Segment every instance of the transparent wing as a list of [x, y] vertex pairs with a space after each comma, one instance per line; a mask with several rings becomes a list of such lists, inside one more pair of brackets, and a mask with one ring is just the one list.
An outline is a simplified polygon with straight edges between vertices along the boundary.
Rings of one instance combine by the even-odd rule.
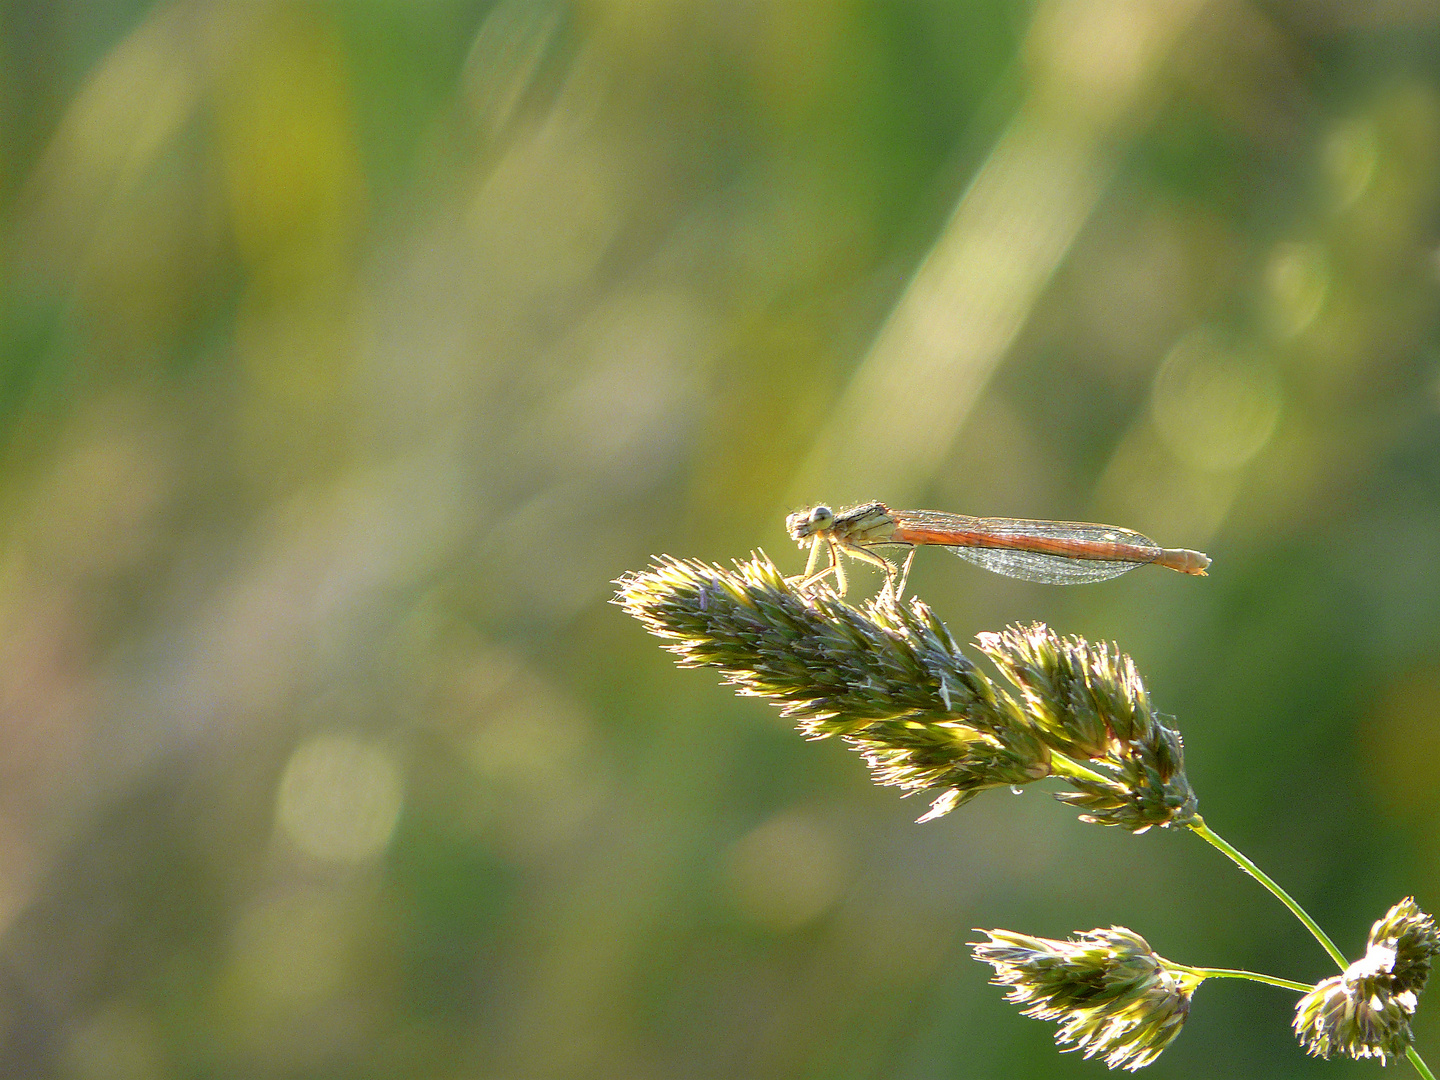
[[1014, 578], [1049, 584], [1078, 584], [1100, 581], [1119, 576], [1143, 564], [1129, 561], [1080, 560], [1024, 550], [946, 546], [952, 553], [987, 570]]
[[1087, 523], [1004, 518], [972, 518], [932, 511], [908, 511], [897, 515], [903, 534], [913, 537], [913, 542], [943, 546], [962, 558], [991, 571], [1015, 578], [1050, 584], [1077, 584], [1110, 579], [1154, 560], [1162, 553], [1158, 545], [1140, 533], [1118, 527]]

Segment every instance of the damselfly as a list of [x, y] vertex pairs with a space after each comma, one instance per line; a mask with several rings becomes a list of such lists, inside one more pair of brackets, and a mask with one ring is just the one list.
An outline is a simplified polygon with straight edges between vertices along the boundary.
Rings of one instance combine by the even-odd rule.
[[[886, 571], [888, 588], [895, 592], [897, 567], [869, 549], [880, 546], [940, 546], [990, 571], [1025, 580], [1055, 584], [1075, 584], [1110, 579], [1143, 564], [1162, 566], [1187, 574], [1204, 576], [1211, 560], [1202, 553], [1186, 549], [1164, 549], [1142, 534], [1127, 529], [1099, 524], [1007, 518], [981, 518], [924, 510], [892, 510], [883, 503], [873, 502], [838, 511], [822, 504], [787, 516], [786, 526], [792, 539], [811, 550], [803, 581], [806, 585], [834, 571], [839, 592], [843, 595], [847, 584], [840, 554], [876, 565]], [[817, 573], [816, 568], [822, 551], [830, 554], [830, 565]]]

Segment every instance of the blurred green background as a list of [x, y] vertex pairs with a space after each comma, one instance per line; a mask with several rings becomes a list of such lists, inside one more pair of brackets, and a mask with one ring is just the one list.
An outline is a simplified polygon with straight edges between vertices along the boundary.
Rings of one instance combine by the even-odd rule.
[[[1352, 956], [1372, 921], [1407, 893], [1440, 908], [1440, 8], [1431, 0], [1357, 4], [1331, 0], [812, 0], [465, 0], [161, 4], [52, 1], [0, 8], [0, 251], [0, 1076], [84, 1078], [471, 1078], [475, 1080], [1099, 1077], [1103, 1066], [1054, 1052], [1051, 1026], [1019, 1017], [964, 948], [978, 925], [1056, 936], [1120, 922], [1177, 960], [1318, 980], [1329, 961], [1287, 912], [1195, 838], [1090, 828], [1040, 792], [991, 795], [927, 826], [838, 742], [805, 743], [765, 704], [737, 699], [708, 672], [681, 672], [609, 599], [612, 579], [661, 552], [725, 562], [759, 547], [798, 572], [782, 516], [817, 500], [1108, 521], [1214, 557], [1208, 580], [1144, 570], [1103, 585], [1051, 589], [992, 576], [937, 551], [921, 552], [911, 582], [961, 639], [1020, 620], [1120, 643], [1181, 728], [1205, 818], [1297, 894]], [[1151, 1077], [1373, 1076], [1376, 1067], [1307, 1060], [1289, 1035], [1290, 993], [1230, 982], [1210, 985]], [[1420, 1050], [1440, 1059], [1436, 991], [1416, 1023]]]

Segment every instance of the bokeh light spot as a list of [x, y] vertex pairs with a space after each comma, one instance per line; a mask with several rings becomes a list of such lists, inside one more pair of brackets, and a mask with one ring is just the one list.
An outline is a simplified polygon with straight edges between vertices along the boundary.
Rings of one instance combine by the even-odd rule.
[[1344, 209], [1356, 203], [1370, 186], [1376, 174], [1379, 155], [1379, 140], [1372, 122], [1356, 119], [1342, 122], [1335, 126], [1326, 139], [1322, 152], [1322, 165], [1337, 209]]
[[1173, 349], [1158, 371], [1153, 389], [1152, 412], [1161, 439], [1184, 461], [1205, 471], [1225, 471], [1244, 465], [1263, 449], [1276, 428], [1283, 402], [1279, 378], [1273, 366], [1260, 357], [1242, 355], [1223, 348], [1211, 332], [1199, 331], [1186, 337]]
[[839, 898], [849, 875], [847, 865], [832, 833], [798, 813], [785, 813], [770, 819], [736, 842], [727, 854], [723, 872], [723, 884], [734, 908], [747, 920], [774, 932], [789, 932], [812, 922], [830, 910]]
[[1274, 329], [1282, 337], [1294, 337], [1312, 324], [1323, 308], [1329, 291], [1330, 277], [1328, 262], [1324, 250], [1317, 244], [1282, 243], [1273, 250], [1265, 274], [1269, 312]]
[[403, 800], [401, 773], [388, 752], [371, 741], [348, 735], [323, 735], [310, 740], [295, 751], [283, 772], [277, 796], [277, 823], [298, 847], [319, 858], [342, 862], [359, 862], [379, 854], [386, 847], [397, 824]]

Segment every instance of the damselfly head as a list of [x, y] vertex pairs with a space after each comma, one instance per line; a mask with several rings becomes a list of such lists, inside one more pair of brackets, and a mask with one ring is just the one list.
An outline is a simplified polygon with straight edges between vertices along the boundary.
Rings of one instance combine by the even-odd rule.
[[786, 521], [787, 530], [792, 539], [801, 542], [814, 535], [827, 531], [834, 523], [834, 513], [830, 507], [823, 505], [817, 506], [788, 515]]

